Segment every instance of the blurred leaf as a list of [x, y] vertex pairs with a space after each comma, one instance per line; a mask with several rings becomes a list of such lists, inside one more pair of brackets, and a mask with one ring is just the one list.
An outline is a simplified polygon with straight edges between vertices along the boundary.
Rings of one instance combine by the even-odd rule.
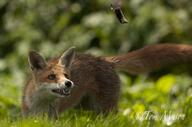
[[136, 112], [141, 112], [141, 113], [145, 111], [145, 106], [144, 105], [140, 103], [136, 103], [133, 107], [133, 110]]
[[166, 75], [161, 77], [160, 77], [157, 82], [156, 85], [157, 89], [164, 93], [169, 93], [171, 89], [175, 82], [175, 76], [171, 75]]

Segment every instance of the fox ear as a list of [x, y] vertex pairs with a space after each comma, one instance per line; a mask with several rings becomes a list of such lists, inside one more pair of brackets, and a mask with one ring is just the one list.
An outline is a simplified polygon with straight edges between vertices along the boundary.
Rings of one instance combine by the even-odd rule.
[[75, 55], [75, 47], [72, 47], [70, 48], [62, 54], [59, 60], [59, 64], [60, 64], [67, 68], [70, 67], [71, 64], [73, 59], [74, 59]]
[[28, 56], [29, 63], [30, 65], [32, 70], [37, 69], [37, 70], [42, 69], [46, 66], [46, 62], [42, 56], [36, 52], [34, 51], [30, 51], [29, 54], [29, 58]]

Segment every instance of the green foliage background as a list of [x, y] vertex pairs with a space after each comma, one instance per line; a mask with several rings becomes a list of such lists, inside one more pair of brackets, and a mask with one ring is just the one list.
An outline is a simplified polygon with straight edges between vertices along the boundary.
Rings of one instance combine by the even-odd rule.
[[[110, 8], [111, 0], [46, 0], [42, 1], [38, 0], [0, 0], [0, 84], [1, 88], [0, 97], [0, 118], [3, 118], [2, 122], [6, 124], [13, 124], [6, 121], [7, 117], [11, 119], [18, 117], [21, 100], [21, 91], [27, 78], [27, 75], [30, 71], [28, 66], [27, 57], [29, 50], [36, 50], [47, 57], [58, 55], [71, 46], [75, 46], [79, 52], [87, 52], [98, 56], [102, 55], [123, 54], [129, 51], [143, 47], [145, 45], [159, 43], [192, 43], [192, 0], [123, 0], [123, 10], [128, 20], [128, 24], [123, 25], [119, 23]], [[186, 74], [177, 75], [170, 73], [156, 78], [155, 80], [147, 76], [139, 76], [134, 78], [125, 74], [120, 74], [122, 82], [122, 95], [120, 105], [119, 123], [127, 121], [132, 124], [142, 125], [151, 124], [155, 121], [146, 121], [147, 123], [136, 121], [135, 122], [130, 120], [133, 113], [148, 110], [159, 112], [166, 110], [185, 113], [188, 116], [192, 115], [191, 106], [192, 81], [190, 76]], [[190, 125], [190, 120], [187, 116], [184, 121], [177, 121], [174, 125], [179, 126], [183, 124]], [[156, 125], [167, 125], [162, 122], [157, 122]], [[81, 122], [76, 121], [78, 126], [82, 125]], [[110, 117], [107, 119], [110, 121]], [[95, 122], [95, 126], [98, 124]], [[72, 126], [74, 124], [68, 124]]]

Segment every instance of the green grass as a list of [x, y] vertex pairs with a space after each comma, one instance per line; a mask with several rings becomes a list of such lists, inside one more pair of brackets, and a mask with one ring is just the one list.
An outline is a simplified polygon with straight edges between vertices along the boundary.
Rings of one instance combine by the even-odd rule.
[[72, 109], [61, 114], [58, 120], [51, 119], [44, 117], [22, 118], [20, 112], [21, 96], [21, 92], [22, 86], [15, 81], [13, 77], [7, 76], [5, 75], [0, 77], [1, 86], [0, 99], [0, 126], [3, 127], [64, 127], [62, 126], [69, 127], [114, 127], [139, 126], [144, 127], [157, 126], [161, 127], [172, 126], [179, 127], [183, 126], [188, 127], [192, 124], [191, 118], [192, 114], [192, 80], [190, 76], [186, 75], [174, 75], [170, 74], [162, 76], [156, 80], [151, 79], [146, 76], [138, 76], [135, 80], [131, 80], [127, 75], [121, 74], [120, 75], [122, 83], [122, 93], [119, 104], [119, 113], [115, 114], [109, 114], [108, 116], [96, 115], [95, 113], [76, 109]]

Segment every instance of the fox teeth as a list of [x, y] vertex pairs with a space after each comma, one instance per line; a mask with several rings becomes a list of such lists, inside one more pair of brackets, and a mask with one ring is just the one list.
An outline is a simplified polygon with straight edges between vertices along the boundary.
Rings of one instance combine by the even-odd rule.
[[57, 93], [61, 95], [68, 95], [70, 90], [68, 89], [56, 89], [52, 90], [52, 91]]

